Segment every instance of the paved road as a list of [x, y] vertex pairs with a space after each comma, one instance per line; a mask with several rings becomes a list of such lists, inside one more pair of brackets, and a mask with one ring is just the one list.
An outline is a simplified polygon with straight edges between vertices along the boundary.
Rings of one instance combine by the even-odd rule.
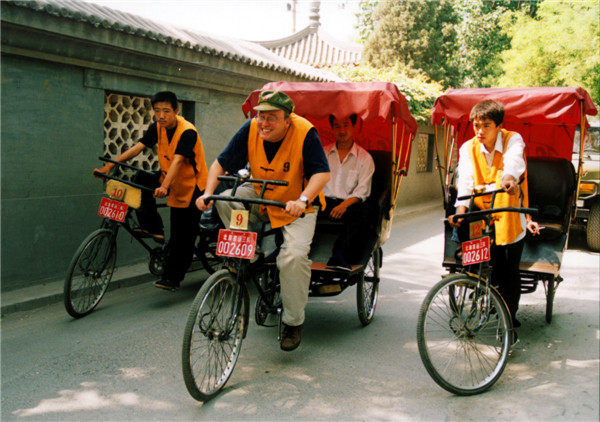
[[147, 284], [110, 292], [94, 313], [80, 320], [71, 319], [60, 304], [9, 315], [2, 319], [2, 421], [104, 421], [273, 420], [408, 421], [437, 420], [598, 421], [599, 409], [599, 255], [586, 252], [580, 239], [574, 238], [564, 258], [562, 273], [565, 280], [557, 292], [552, 325], [544, 323], [545, 300], [542, 288], [522, 297], [520, 347], [514, 352], [500, 381], [488, 393], [473, 397], [455, 397], [438, 387], [428, 376], [419, 358], [415, 331], [418, 309], [427, 291], [441, 276], [441, 212], [435, 211], [395, 219], [391, 240], [385, 244], [380, 297], [374, 322], [362, 329], [356, 311], [354, 288], [332, 298], [310, 299], [302, 345], [291, 354], [279, 351], [275, 330], [252, 323], [235, 371], [222, 395], [204, 405], [191, 399], [183, 383], [180, 366], [180, 347], [184, 324], [191, 301], [205, 276], [201, 271], [189, 275], [183, 289], [176, 293], [163, 292]]

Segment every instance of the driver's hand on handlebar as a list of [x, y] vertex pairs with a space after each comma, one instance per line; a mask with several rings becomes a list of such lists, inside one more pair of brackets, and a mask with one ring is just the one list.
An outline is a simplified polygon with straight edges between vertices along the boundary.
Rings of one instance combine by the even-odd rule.
[[448, 222], [450, 226], [455, 228], [459, 227], [464, 219], [458, 216], [466, 212], [466, 207], [460, 205], [457, 209], [457, 213], [448, 217]]
[[104, 179], [102, 176], [95, 174], [98, 173], [106, 174], [108, 175], [110, 173], [111, 167], [107, 165], [105, 165], [100, 168], [94, 168], [93, 172], [92, 173], [94, 177]]
[[501, 186], [504, 191], [510, 195], [514, 195], [518, 193], [519, 189], [518, 182], [511, 176], [505, 176], [502, 180]]
[[197, 198], [196, 202], [195, 203], [196, 207], [201, 211], [204, 211], [211, 208], [213, 203], [213, 201], [208, 201], [208, 202], [204, 199], [211, 195], [209, 195], [205, 194]]
[[291, 200], [286, 203], [285, 212], [293, 217], [301, 217], [307, 207], [306, 203], [300, 200]]
[[168, 194], [168, 189], [165, 188], [161, 186], [159, 186], [159, 187], [155, 189], [153, 196], [156, 198], [163, 198], [167, 196]]

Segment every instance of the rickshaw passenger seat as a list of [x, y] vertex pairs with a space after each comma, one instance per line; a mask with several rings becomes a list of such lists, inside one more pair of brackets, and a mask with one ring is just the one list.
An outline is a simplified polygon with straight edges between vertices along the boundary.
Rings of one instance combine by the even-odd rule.
[[542, 225], [554, 223], [560, 225], [562, 230], [566, 230], [570, 216], [571, 205], [576, 186], [576, 179], [575, 170], [572, 164], [569, 160], [556, 158], [529, 158], [527, 166], [528, 172], [529, 206], [539, 210], [539, 214], [532, 217]]

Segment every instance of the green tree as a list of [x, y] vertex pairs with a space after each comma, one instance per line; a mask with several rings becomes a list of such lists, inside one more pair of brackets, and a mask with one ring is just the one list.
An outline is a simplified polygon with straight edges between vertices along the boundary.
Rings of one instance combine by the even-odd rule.
[[586, 1], [545, 1], [540, 4], [535, 19], [519, 11], [512, 17], [508, 16], [502, 21], [507, 34], [512, 39], [511, 48], [501, 53], [503, 75], [498, 78], [498, 86], [582, 86], [588, 91], [597, 104], [600, 100], [600, 27], [599, 23], [600, 7], [598, 0]]
[[431, 112], [435, 99], [443, 93], [443, 88], [438, 82], [432, 82], [423, 74], [413, 74], [409, 76], [399, 68], [377, 68], [367, 65], [359, 66], [338, 66], [327, 69], [346, 80], [354, 82], [364, 82], [375, 81], [390, 82], [394, 83], [405, 97], [412, 115], [420, 123], [424, 123], [429, 121], [431, 117]]
[[372, 31], [368, 36], [362, 58], [370, 65], [377, 67], [398, 67], [408, 76], [421, 70], [433, 80], [441, 83], [445, 86], [457, 86], [459, 81], [459, 70], [453, 56], [457, 53], [456, 32], [455, 26], [459, 20], [458, 14], [454, 11], [452, 0], [429, 1], [393, 0], [381, 0], [368, 19], [363, 20], [366, 35], [369, 25], [374, 23]]

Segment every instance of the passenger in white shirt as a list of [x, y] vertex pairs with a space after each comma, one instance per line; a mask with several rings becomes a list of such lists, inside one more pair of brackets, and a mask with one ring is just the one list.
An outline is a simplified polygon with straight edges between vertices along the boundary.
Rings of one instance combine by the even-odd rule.
[[325, 210], [321, 211], [321, 217], [327, 217], [333, 220], [340, 220], [344, 222], [344, 229], [334, 245], [331, 259], [327, 262], [327, 267], [349, 271], [351, 268], [350, 264], [355, 264], [361, 252], [360, 247], [364, 245], [372, 228], [373, 214], [373, 209], [366, 201], [371, 192], [371, 181], [375, 169], [374, 162], [371, 156], [366, 150], [355, 143], [353, 136], [357, 117], [355, 114], [348, 117], [339, 119], [330, 114], [329, 119], [333, 132], [335, 142], [324, 147], [325, 154], [329, 162], [331, 178], [324, 189], [327, 205]]

